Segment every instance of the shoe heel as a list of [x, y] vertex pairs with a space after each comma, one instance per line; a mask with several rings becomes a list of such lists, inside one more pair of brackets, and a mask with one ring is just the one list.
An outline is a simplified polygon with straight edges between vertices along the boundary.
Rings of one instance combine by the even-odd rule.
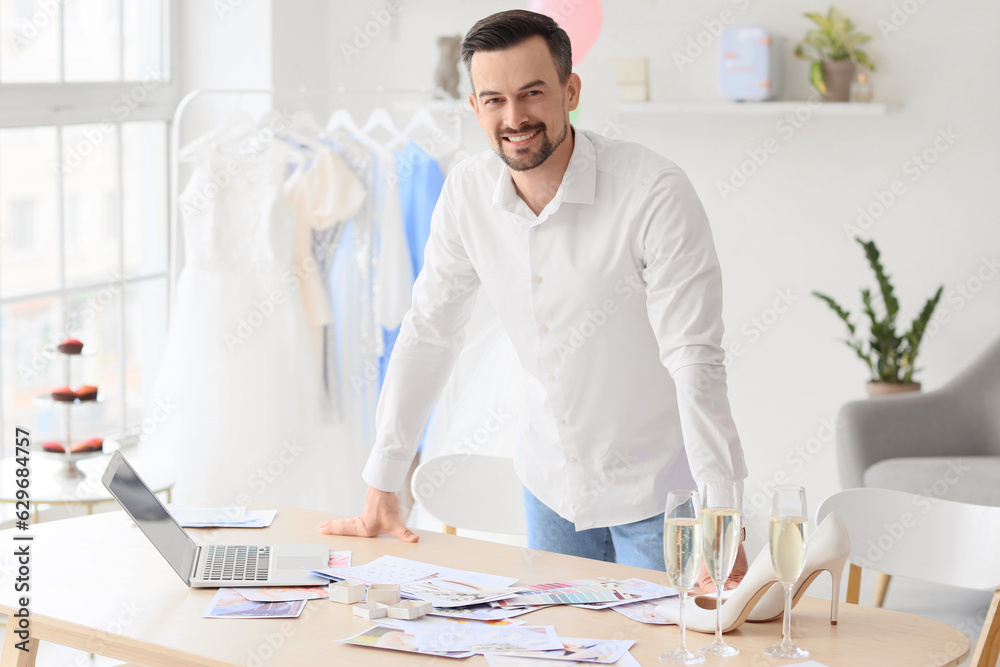
[[844, 568], [847, 561], [846, 557], [838, 561], [831, 563], [829, 569], [832, 579], [831, 608], [830, 622], [832, 626], [838, 624], [838, 612], [841, 582]]

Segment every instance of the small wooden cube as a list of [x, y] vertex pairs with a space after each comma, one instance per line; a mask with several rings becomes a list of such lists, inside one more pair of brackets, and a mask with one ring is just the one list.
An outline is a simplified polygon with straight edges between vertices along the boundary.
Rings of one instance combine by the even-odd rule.
[[370, 603], [375, 602], [381, 603], [387, 605], [397, 604], [400, 600], [399, 593], [399, 585], [389, 584], [371, 584], [368, 589], [366, 601]]
[[365, 619], [370, 620], [386, 617], [388, 606], [380, 603], [370, 603], [356, 604], [351, 607], [354, 615]]
[[411, 620], [423, 617], [432, 610], [432, 603], [429, 601], [413, 600], [405, 600], [394, 605], [388, 607], [386, 611], [389, 618], [407, 620]]
[[352, 604], [363, 601], [365, 597], [365, 584], [361, 582], [350, 580], [343, 580], [329, 583], [329, 600], [335, 602], [346, 604]]

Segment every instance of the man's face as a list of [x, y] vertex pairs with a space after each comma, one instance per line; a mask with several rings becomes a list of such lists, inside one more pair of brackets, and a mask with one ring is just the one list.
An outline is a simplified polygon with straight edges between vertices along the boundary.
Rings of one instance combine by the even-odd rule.
[[572, 73], [564, 86], [559, 84], [557, 72], [546, 42], [541, 36], [535, 36], [518, 45], [504, 51], [478, 52], [473, 55], [470, 68], [475, 92], [469, 96], [480, 125], [485, 130], [493, 149], [511, 170], [525, 171], [540, 166], [565, 139], [569, 130], [568, 113], [577, 107], [579, 96], [579, 77]]

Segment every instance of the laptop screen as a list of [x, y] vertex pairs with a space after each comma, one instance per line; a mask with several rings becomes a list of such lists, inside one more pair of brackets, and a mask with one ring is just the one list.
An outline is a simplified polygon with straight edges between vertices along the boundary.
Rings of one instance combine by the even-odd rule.
[[133, 520], [183, 580], [189, 584], [197, 545], [169, 513], [157, 497], [139, 477], [118, 450], [113, 456], [102, 479], [105, 485]]

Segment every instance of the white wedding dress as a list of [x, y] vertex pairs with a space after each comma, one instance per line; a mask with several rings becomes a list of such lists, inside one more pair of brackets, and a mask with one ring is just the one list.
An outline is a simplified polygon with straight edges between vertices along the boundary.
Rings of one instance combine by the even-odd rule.
[[281, 141], [222, 143], [202, 140], [194, 152], [195, 170], [179, 199], [183, 228], [185, 256], [177, 287], [174, 315], [152, 397], [146, 406], [171, 405], [169, 413], [139, 439], [142, 459], [170, 468], [176, 478], [173, 501], [194, 506], [253, 506], [261, 509], [287, 504], [333, 512], [336, 483], [331, 480], [334, 427], [322, 419], [319, 364], [315, 357], [293, 262], [294, 213], [282, 188], [289, 162], [301, 158]]

